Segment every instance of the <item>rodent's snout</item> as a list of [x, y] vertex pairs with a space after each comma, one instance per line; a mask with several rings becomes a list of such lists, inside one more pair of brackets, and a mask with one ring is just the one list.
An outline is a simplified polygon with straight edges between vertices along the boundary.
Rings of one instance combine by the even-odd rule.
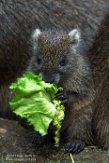
[[48, 83], [59, 84], [60, 80], [60, 74], [58, 73], [52, 73], [44, 72], [40, 72], [40, 73], [42, 76], [44, 81]]

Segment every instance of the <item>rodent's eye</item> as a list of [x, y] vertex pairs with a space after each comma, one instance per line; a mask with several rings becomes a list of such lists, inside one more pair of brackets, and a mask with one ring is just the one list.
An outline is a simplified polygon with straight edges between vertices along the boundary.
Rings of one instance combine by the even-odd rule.
[[42, 64], [42, 59], [39, 57], [38, 58], [37, 56], [36, 61], [39, 66]]
[[64, 57], [60, 60], [60, 66], [65, 66], [66, 65], [68, 61], [66, 56]]

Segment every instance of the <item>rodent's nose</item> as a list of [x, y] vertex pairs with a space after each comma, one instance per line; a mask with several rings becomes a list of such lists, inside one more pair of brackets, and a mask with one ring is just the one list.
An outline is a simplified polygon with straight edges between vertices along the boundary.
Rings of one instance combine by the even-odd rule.
[[40, 73], [42, 76], [44, 81], [48, 83], [59, 84], [60, 80], [60, 75], [57, 73], [50, 74], [46, 72], [47, 73], [42, 72]]

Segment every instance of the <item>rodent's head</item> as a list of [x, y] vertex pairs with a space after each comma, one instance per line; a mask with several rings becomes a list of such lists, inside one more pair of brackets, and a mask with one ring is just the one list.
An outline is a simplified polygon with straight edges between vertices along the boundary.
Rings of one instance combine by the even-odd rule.
[[59, 31], [47, 31], [42, 32], [38, 29], [36, 29], [33, 34], [32, 36], [33, 44], [34, 56], [32, 61], [31, 62], [31, 69], [34, 73], [38, 74], [41, 73], [45, 81], [57, 84], [62, 83], [65, 79], [69, 80], [68, 79], [76, 68], [76, 55], [80, 38], [80, 32], [76, 29], [73, 30], [69, 32]]

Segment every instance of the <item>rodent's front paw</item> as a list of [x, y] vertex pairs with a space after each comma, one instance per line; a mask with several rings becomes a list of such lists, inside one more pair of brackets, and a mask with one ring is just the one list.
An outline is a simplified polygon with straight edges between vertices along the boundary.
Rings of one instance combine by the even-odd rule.
[[57, 98], [63, 102], [61, 103], [65, 104], [67, 101], [68, 103], [68, 94], [64, 91], [62, 91], [56, 94], [56, 98]]
[[78, 153], [84, 149], [85, 147], [85, 143], [80, 140], [74, 140], [70, 142], [68, 142], [65, 146], [65, 152], [68, 153]]

